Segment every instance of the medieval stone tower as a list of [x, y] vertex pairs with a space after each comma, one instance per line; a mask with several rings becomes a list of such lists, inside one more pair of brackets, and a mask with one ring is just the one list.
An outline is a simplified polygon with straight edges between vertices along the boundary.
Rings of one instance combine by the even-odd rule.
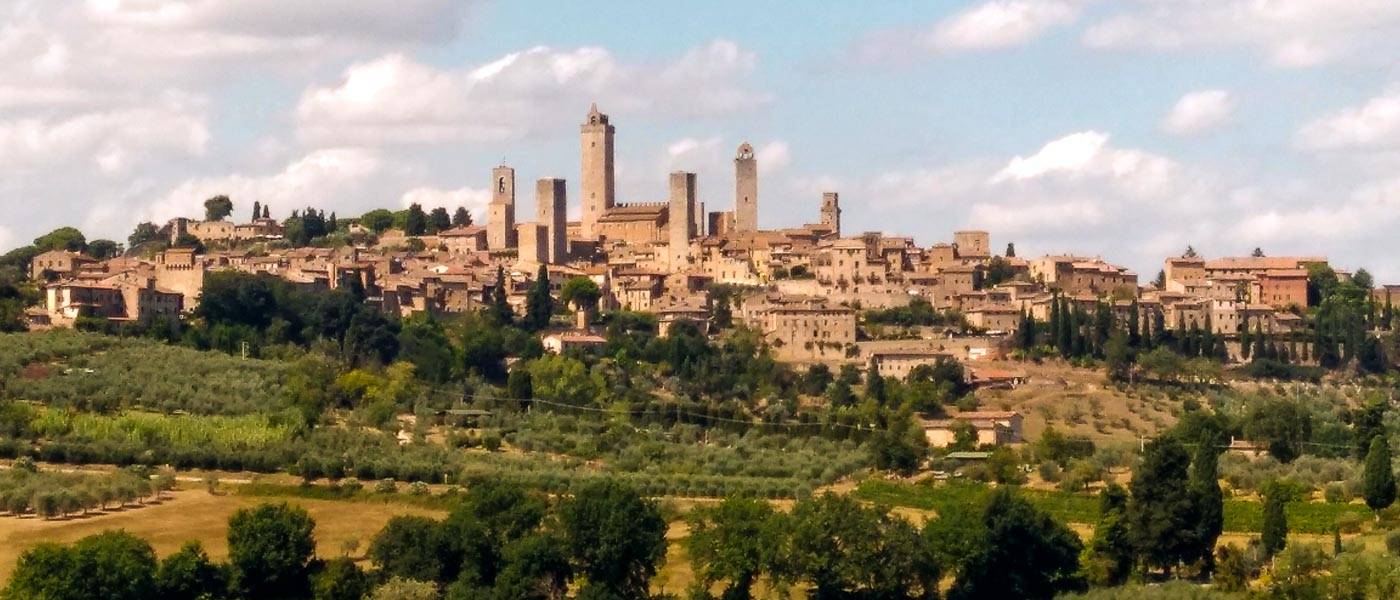
[[676, 171], [670, 174], [669, 184], [668, 231], [668, 242], [671, 259], [672, 269], [681, 271], [688, 264], [690, 241], [696, 234], [696, 173]]
[[549, 263], [560, 264], [567, 261], [566, 218], [567, 205], [565, 180], [558, 178], [544, 178], [536, 182], [537, 221], [547, 228], [548, 246], [547, 255]]
[[820, 224], [829, 227], [836, 236], [840, 236], [840, 224], [841, 210], [839, 206], [839, 195], [835, 192], [823, 192], [822, 201], [820, 211]]
[[515, 174], [513, 168], [501, 165], [492, 169], [492, 198], [488, 208], [487, 247], [492, 250], [498, 250], [515, 246]]
[[739, 146], [735, 160], [735, 171], [736, 187], [734, 215], [735, 231], [749, 232], [758, 230], [758, 182], [756, 161], [753, 148], [749, 143], [745, 142]]
[[582, 198], [581, 237], [590, 239], [597, 237], [596, 224], [605, 211], [613, 207], [615, 202], [614, 159], [614, 128], [609, 122], [608, 115], [599, 112], [596, 103], [591, 106], [585, 121], [581, 127], [581, 151], [582, 161], [581, 178]]

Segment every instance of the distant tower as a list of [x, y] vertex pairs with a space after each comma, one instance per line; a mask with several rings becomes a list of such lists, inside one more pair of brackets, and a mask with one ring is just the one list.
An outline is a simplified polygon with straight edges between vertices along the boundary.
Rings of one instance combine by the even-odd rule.
[[954, 232], [954, 244], [959, 258], [990, 258], [990, 240], [988, 231], [972, 230]]
[[613, 207], [615, 202], [614, 159], [614, 127], [610, 124], [608, 115], [599, 112], [595, 102], [581, 127], [581, 145], [582, 167], [581, 171], [582, 207], [581, 232], [582, 237], [591, 239], [597, 236], [596, 224], [606, 210]]
[[735, 230], [743, 232], [756, 231], [758, 227], [758, 182], [757, 165], [752, 146], [746, 142], [739, 146], [735, 160], [736, 195], [735, 200]]
[[561, 264], [567, 261], [566, 217], [567, 203], [565, 180], [558, 178], [545, 178], [537, 181], [536, 189], [537, 221], [547, 228], [548, 246], [547, 256], [550, 263]]
[[511, 167], [502, 165], [492, 169], [492, 199], [489, 205], [487, 233], [487, 245], [490, 250], [499, 250], [515, 246], [516, 231], [515, 222], [515, 174]]
[[696, 209], [696, 177], [695, 173], [677, 171], [670, 174], [669, 188], [668, 231], [672, 270], [677, 271], [683, 270], [688, 264], [690, 240], [696, 235], [695, 213]]
[[835, 192], [823, 192], [820, 214], [820, 224], [829, 227], [835, 235], [839, 237], [841, 225], [841, 210], [839, 206], [839, 194]]

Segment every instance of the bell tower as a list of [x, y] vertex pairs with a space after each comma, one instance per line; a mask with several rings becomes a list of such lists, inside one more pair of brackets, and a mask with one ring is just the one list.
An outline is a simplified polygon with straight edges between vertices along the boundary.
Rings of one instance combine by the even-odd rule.
[[735, 198], [734, 218], [735, 230], [743, 232], [752, 232], [758, 229], [758, 179], [756, 160], [753, 148], [748, 142], [740, 144], [736, 154], [735, 163], [736, 193]]
[[594, 102], [581, 127], [581, 176], [582, 201], [581, 236], [590, 239], [597, 237], [597, 221], [615, 204], [614, 155], [614, 127], [610, 124], [608, 115], [601, 113]]

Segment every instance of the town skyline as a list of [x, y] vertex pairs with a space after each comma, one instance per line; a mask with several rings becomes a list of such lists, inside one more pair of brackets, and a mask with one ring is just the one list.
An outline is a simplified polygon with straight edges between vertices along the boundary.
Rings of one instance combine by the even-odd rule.
[[[755, 9], [741, 25], [722, 26], [723, 5], [657, 17], [690, 27], [641, 29], [626, 11], [581, 25], [578, 31], [528, 27], [530, 13], [549, 5], [425, 2], [365, 7], [340, 17], [271, 13], [284, 27], [260, 29], [248, 14], [188, 4], [163, 13], [134, 3], [19, 5], [0, 15], [10, 26], [1, 50], [17, 85], [0, 102], [6, 218], [0, 225], [0, 247], [13, 248], [59, 225], [77, 226], [90, 236], [122, 239], [136, 222], [197, 215], [205, 198], [228, 193], [241, 208], [257, 201], [272, 205], [279, 220], [307, 205], [353, 217], [373, 207], [466, 205], [484, 223], [491, 168], [504, 157], [526, 183], [546, 176], [566, 179], [572, 218], [577, 218], [579, 175], [573, 127], [593, 100], [618, 122], [617, 198], [629, 203], [664, 201], [669, 171], [697, 172], [699, 200], [711, 208], [729, 208], [733, 182], [728, 163], [740, 142], [752, 142], [759, 161], [763, 228], [793, 227], [811, 220], [822, 191], [841, 193], [848, 234], [874, 229], [929, 245], [964, 227], [989, 230], [1000, 251], [1009, 240], [1026, 256], [1070, 252], [1126, 265], [1148, 281], [1165, 258], [1191, 245], [1205, 255], [1325, 255], [1341, 268], [1366, 267], [1383, 282], [1400, 278], [1400, 268], [1376, 260], [1395, 248], [1386, 231], [1400, 219], [1394, 150], [1399, 130], [1386, 36], [1400, 20], [1391, 6], [1349, 6], [1323, 14], [1307, 1], [1235, 35], [1207, 26], [1214, 12], [1197, 8], [1170, 31], [1144, 30], [1151, 7], [1083, 2], [941, 3], [874, 16], [839, 7], [807, 14], [783, 4]], [[201, 57], [165, 56], [136, 40], [204, 42]], [[802, 32], [773, 33], [761, 23], [800, 18]], [[103, 72], [113, 57], [129, 60], [131, 74]], [[305, 61], [258, 70], [300, 52]], [[1336, 27], [1298, 28], [1309, 19], [1324, 19]], [[1120, 34], [1140, 29], [1137, 43]]]

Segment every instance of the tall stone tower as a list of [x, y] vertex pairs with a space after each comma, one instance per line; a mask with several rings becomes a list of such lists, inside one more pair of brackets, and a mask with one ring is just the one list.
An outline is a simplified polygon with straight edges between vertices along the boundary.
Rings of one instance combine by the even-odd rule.
[[582, 205], [581, 236], [589, 239], [597, 237], [596, 224], [606, 210], [613, 207], [615, 202], [614, 157], [614, 128], [609, 122], [608, 115], [599, 112], [596, 103], [591, 106], [585, 121], [581, 127], [581, 146], [582, 166], [581, 173]]
[[739, 146], [735, 160], [735, 173], [736, 185], [734, 227], [736, 231], [747, 232], [756, 231], [758, 227], [758, 181], [756, 161], [753, 148], [749, 143], [745, 142]]
[[513, 168], [502, 165], [492, 169], [492, 198], [488, 208], [487, 245], [489, 250], [499, 250], [516, 246], [515, 199], [515, 176]]
[[677, 271], [685, 269], [688, 265], [690, 241], [696, 234], [696, 173], [676, 171], [670, 174], [669, 184], [668, 231], [669, 251], [673, 270]]
[[547, 228], [548, 248], [547, 253], [549, 263], [561, 264], [567, 261], [566, 217], [567, 203], [565, 180], [558, 178], [545, 178], [537, 181], [536, 190], [537, 222]]
[[822, 200], [820, 212], [820, 224], [824, 225], [830, 228], [836, 236], [840, 237], [841, 210], [839, 206], [839, 194], [835, 192], [824, 192], [822, 196]]

